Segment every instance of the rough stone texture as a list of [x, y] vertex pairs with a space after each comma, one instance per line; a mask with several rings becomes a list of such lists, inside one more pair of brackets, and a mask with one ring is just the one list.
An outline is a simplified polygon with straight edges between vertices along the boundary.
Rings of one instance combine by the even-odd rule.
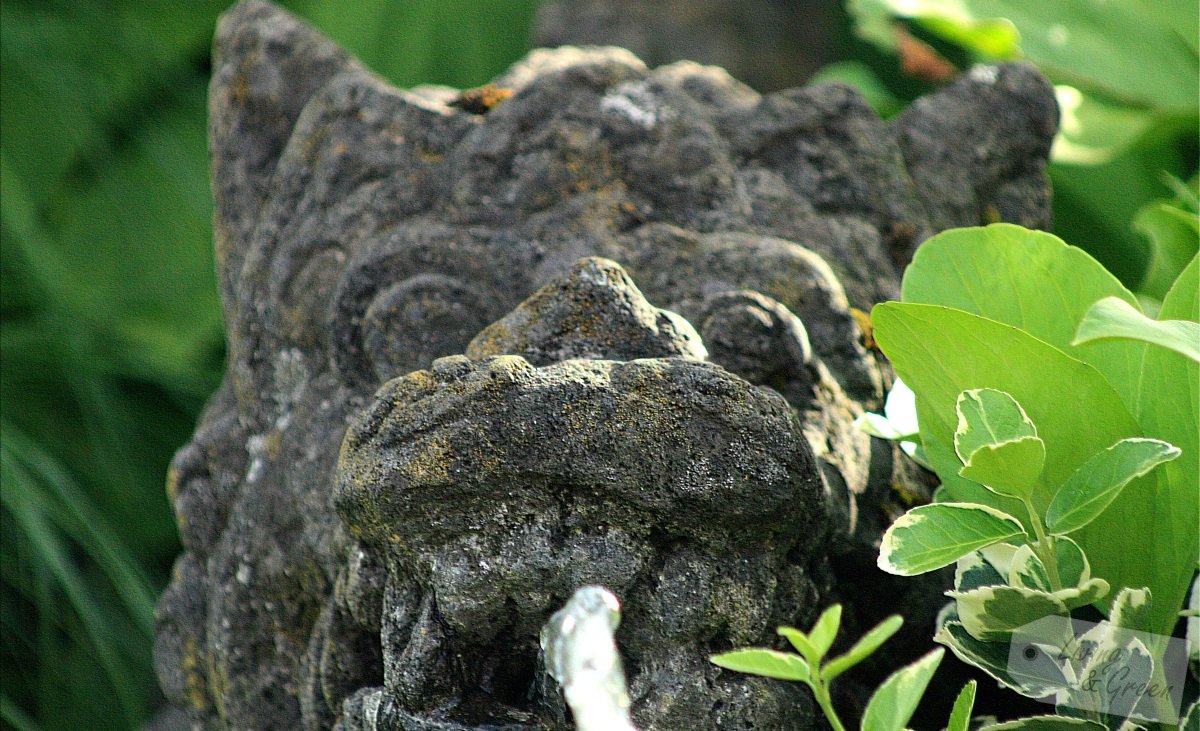
[[[848, 311], [898, 294], [900, 268], [919, 241], [942, 226], [975, 224], [994, 216], [1032, 225], [1047, 223], [1047, 188], [1041, 169], [1056, 119], [1050, 87], [1027, 66], [1001, 66], [970, 74], [887, 125], [848, 87], [813, 87], [760, 96], [717, 69], [681, 63], [652, 71], [621, 49], [537, 51], [496, 81], [516, 93], [483, 115], [453, 108], [444, 89], [392, 89], [283, 10], [255, 0], [229, 10], [218, 29], [210, 112], [218, 250], [230, 350], [226, 380], [171, 469], [169, 484], [185, 549], [160, 605], [155, 663], [173, 710], [160, 718], [211, 728], [469, 729], [565, 727], [565, 710], [538, 665], [537, 630], [579, 584], [603, 583], [626, 603], [620, 633], [637, 723], [644, 729], [813, 728], [812, 702], [800, 688], [718, 670], [705, 657], [738, 644], [772, 642], [776, 623], [804, 624], [838, 597], [899, 597], [872, 567], [874, 544], [901, 496], [923, 493], [923, 479], [888, 446], [851, 429], [854, 416], [878, 405], [887, 378]], [[931, 586], [908, 580], [914, 626], [938, 601]], [[859, 626], [880, 618], [859, 601]]]

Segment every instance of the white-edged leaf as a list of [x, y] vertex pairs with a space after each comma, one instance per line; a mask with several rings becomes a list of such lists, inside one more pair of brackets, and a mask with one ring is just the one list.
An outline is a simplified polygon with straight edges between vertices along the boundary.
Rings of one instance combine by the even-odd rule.
[[1068, 536], [1054, 536], [1053, 539], [1059, 576], [1064, 586], [1076, 586], [1088, 581], [1091, 577], [1090, 563], [1079, 544]]
[[1008, 641], [1013, 631], [1047, 616], [1068, 616], [1067, 606], [1051, 593], [1030, 589], [999, 585], [982, 587], [965, 592], [948, 591], [946, 595], [955, 600], [959, 619], [965, 629], [976, 639], [987, 642], [997, 642]]
[[1091, 720], [1052, 715], [1025, 718], [984, 727], [979, 731], [1110, 731], [1103, 725]]
[[1122, 489], [1131, 481], [1148, 473], [1162, 463], [1171, 461], [1180, 455], [1180, 449], [1160, 440], [1140, 438], [1128, 438], [1120, 441], [1089, 459], [1057, 490], [1046, 512], [1046, 527], [1052, 533], [1062, 535], [1082, 528], [1100, 515], [1117, 497]]
[[1144, 588], [1136, 589], [1125, 587], [1114, 598], [1110, 611], [1110, 622], [1116, 626], [1124, 629], [1148, 632], [1152, 631], [1153, 618], [1152, 613], [1152, 598], [1150, 590]]
[[[962, 557], [956, 562], [954, 588], [958, 591], [967, 591], [984, 586], [1000, 585], [1005, 583], [1006, 577], [997, 570], [993, 564], [986, 559], [983, 551], [975, 551]], [[1010, 544], [995, 544], [1001, 546]]]
[[943, 648], [937, 648], [889, 676], [870, 698], [862, 719], [862, 731], [903, 731], [916, 709], [944, 654]]
[[898, 614], [889, 617], [869, 631], [862, 637], [845, 653], [827, 662], [822, 668], [820, 673], [823, 681], [827, 684], [843, 673], [871, 655], [885, 642], [900, 629], [904, 621]]
[[1011, 543], [1000, 543], [985, 547], [979, 551], [984, 560], [1003, 576], [1007, 576], [1010, 571], [1012, 561], [1020, 547]]
[[1026, 437], [1038, 437], [1037, 429], [1020, 404], [1007, 392], [991, 388], [967, 389], [958, 395], [956, 403], [957, 427], [954, 436], [955, 452], [964, 464], [969, 463], [972, 454], [983, 446], [1000, 444]]
[[763, 648], [746, 648], [711, 656], [709, 661], [725, 669], [777, 679], [805, 682], [809, 680], [811, 676], [808, 663], [799, 655]]
[[1040, 698], [1067, 688], [1070, 682], [1056, 663], [1046, 662], [1044, 657], [1039, 657], [1037, 664], [1027, 666], [1011, 663], [1009, 644], [1003, 643], [983, 642], [972, 637], [959, 621], [947, 621], [941, 625], [934, 637], [935, 641], [948, 647], [963, 661], [984, 671], [1005, 686], [1027, 697]]
[[1132, 715], [1144, 693], [1150, 687], [1154, 671], [1153, 655], [1143, 642], [1131, 632], [1114, 627], [1104, 634], [1080, 676], [1084, 680], [1067, 698], [1066, 703], [1077, 708], [1097, 711], [1110, 717], [1127, 718]]
[[1013, 556], [1010, 566], [1007, 582], [1010, 586], [1031, 589], [1046, 592], [1053, 591], [1047, 568], [1028, 544], [1019, 547]]
[[1094, 577], [1083, 581], [1075, 586], [1069, 586], [1050, 594], [1062, 602], [1069, 610], [1092, 604], [1107, 596], [1111, 587], [1106, 580]]
[[915, 508], [899, 518], [888, 528], [883, 537], [878, 562], [879, 567], [886, 572], [906, 576], [921, 574], [950, 564], [970, 552], [1024, 533], [1019, 521], [998, 509], [971, 503], [938, 503]]

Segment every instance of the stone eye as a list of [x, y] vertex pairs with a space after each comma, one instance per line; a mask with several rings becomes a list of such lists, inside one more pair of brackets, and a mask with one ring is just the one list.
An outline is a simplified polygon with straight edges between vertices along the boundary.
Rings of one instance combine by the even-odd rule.
[[471, 338], [488, 324], [487, 311], [477, 290], [456, 278], [440, 274], [419, 274], [387, 286], [375, 295], [363, 314], [360, 327], [361, 347], [379, 383], [427, 366], [436, 358], [463, 352]]

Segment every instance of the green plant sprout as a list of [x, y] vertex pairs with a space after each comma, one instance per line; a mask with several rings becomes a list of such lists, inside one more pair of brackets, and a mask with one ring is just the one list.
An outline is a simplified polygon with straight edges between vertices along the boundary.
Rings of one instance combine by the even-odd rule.
[[[903, 619], [897, 615], [889, 617], [865, 634], [845, 653], [827, 660], [826, 656], [833, 644], [839, 629], [842, 611], [841, 605], [834, 604], [824, 611], [808, 633], [792, 627], [779, 627], [777, 632], [790, 642], [797, 653], [787, 653], [765, 648], [746, 648], [711, 656], [711, 661], [722, 668], [783, 680], [799, 681], [807, 685], [834, 731], [846, 730], [831, 702], [830, 685], [836, 678], [871, 655], [903, 625]], [[889, 676], [872, 695], [864, 712], [861, 727], [864, 731], [904, 731], [945, 652], [939, 647]]]

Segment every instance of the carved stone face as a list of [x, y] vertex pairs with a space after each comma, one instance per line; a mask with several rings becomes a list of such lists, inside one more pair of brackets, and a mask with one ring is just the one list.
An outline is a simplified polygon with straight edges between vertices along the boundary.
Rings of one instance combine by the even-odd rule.
[[244, 2], [226, 14], [219, 29], [211, 101], [217, 251], [231, 347], [227, 376], [168, 480], [186, 550], [161, 604], [156, 660], [167, 697], [198, 723], [227, 727], [430, 729], [556, 727], [564, 710], [538, 669], [537, 629], [579, 584], [603, 583], [626, 604], [620, 640], [640, 728], [810, 728], [811, 704], [798, 689], [723, 672], [705, 660], [712, 651], [769, 640], [772, 627], [807, 622], [834, 595], [830, 555], [867, 555], [884, 519], [879, 505], [901, 473], [892, 452], [849, 427], [862, 408], [878, 406], [884, 377], [848, 310], [898, 295], [899, 269], [919, 241], [935, 230], [996, 217], [1036, 226], [1048, 216], [1042, 166], [1056, 120], [1051, 92], [1030, 69], [1012, 65], [962, 79], [887, 125], [846, 87], [813, 87], [762, 97], [717, 70], [682, 63], [652, 71], [617, 49], [537, 51], [496, 82], [514, 95], [482, 115], [450, 107], [453, 91], [390, 88], [297, 20], [264, 2]]

